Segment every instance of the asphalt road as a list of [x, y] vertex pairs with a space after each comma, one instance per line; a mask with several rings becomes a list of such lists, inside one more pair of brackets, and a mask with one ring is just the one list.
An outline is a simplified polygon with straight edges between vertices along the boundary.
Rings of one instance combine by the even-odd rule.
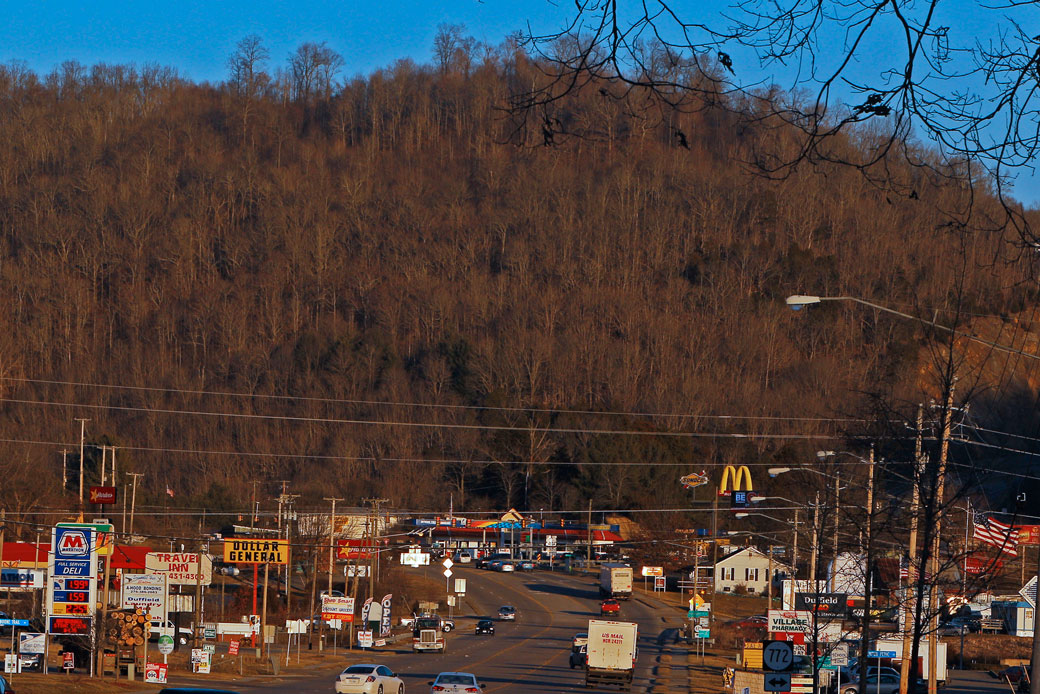
[[[457, 567], [456, 576], [468, 579], [468, 594], [456, 616], [457, 629], [450, 633], [445, 654], [414, 654], [406, 642], [394, 651], [381, 650], [370, 655], [356, 652], [343, 655], [339, 667], [361, 662], [374, 662], [387, 665], [404, 680], [407, 693], [429, 692], [429, 682], [441, 671], [473, 672], [484, 685], [488, 694], [522, 693], [531, 694], [585, 690], [580, 669], [571, 670], [567, 662], [574, 633], [586, 631], [589, 618], [598, 618], [599, 597], [594, 578], [543, 571], [509, 574], [477, 570], [471, 567]], [[673, 611], [667, 624], [660, 613], [638, 597], [622, 603], [621, 620], [640, 624], [640, 650], [633, 692], [645, 689], [654, 657], [680, 621]], [[334, 671], [326, 670], [269, 684], [243, 683], [230, 687], [244, 694], [266, 694], [289, 691], [302, 694], [333, 692]], [[496, 634], [476, 636], [472, 631], [477, 617], [496, 617]], [[517, 622], [497, 621], [498, 607], [509, 603], [518, 609]], [[619, 691], [616, 687], [602, 691]]]

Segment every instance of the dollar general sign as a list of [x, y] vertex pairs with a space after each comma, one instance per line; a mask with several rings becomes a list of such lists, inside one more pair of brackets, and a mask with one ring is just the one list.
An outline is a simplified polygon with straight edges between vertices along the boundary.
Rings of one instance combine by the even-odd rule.
[[288, 564], [288, 540], [267, 540], [227, 539], [224, 543], [224, 561], [228, 563], [251, 563]]

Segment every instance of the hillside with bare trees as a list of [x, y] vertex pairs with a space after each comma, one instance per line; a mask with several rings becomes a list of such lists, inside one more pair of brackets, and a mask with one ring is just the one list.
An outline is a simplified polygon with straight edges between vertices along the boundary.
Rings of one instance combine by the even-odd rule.
[[[257, 38], [239, 45], [225, 85], [192, 84], [165, 68], [67, 64], [46, 76], [13, 65], [0, 68], [0, 428], [7, 507], [15, 512], [60, 505], [62, 448], [77, 456], [80, 417], [90, 418], [87, 442], [116, 445], [120, 470], [144, 472], [141, 503], [160, 503], [168, 487], [179, 503], [221, 512], [248, 509], [252, 483], [286, 480], [305, 498], [384, 496], [403, 509], [444, 508], [450, 492], [457, 510], [509, 507], [553, 511], [583, 508], [590, 496], [607, 509], [685, 504], [678, 476], [720, 462], [794, 460], [818, 448], [814, 435], [843, 434], [869, 415], [876, 397], [917, 402], [928, 390], [926, 332], [914, 324], [842, 304], [789, 312], [782, 299], [792, 293], [859, 296], [969, 330], [973, 314], [994, 316], [1005, 341], [1021, 340], [1035, 312], [1034, 257], [987, 228], [987, 191], [964, 189], [927, 167], [891, 169], [912, 194], [895, 200], [854, 170], [806, 165], [780, 181], [751, 175], [745, 165], [764, 141], [783, 146], [786, 130], [768, 120], [738, 126], [728, 107], [633, 109], [606, 84], [591, 82], [545, 111], [541, 122], [519, 122], [501, 107], [514, 87], [541, 79], [536, 65], [510, 44], [481, 50], [447, 31], [432, 67], [402, 61], [381, 72], [341, 82], [342, 60], [322, 45], [308, 44], [277, 69]], [[1015, 363], [975, 368], [997, 412], [1002, 388], [1024, 387]], [[838, 145], [861, 147], [872, 135], [866, 128]], [[95, 476], [99, 454], [88, 446], [88, 467]], [[957, 215], [972, 195], [971, 218]]]

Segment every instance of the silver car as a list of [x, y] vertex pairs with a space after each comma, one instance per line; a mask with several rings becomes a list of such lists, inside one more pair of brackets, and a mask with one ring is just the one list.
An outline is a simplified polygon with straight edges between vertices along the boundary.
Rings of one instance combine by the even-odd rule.
[[428, 683], [432, 686], [431, 694], [479, 694], [486, 685], [479, 683], [474, 674], [459, 672], [441, 672], [435, 680]]

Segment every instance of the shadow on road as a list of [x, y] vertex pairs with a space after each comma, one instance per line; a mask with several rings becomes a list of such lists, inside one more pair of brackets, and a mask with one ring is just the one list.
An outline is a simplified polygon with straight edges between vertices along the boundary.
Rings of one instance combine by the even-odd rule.
[[539, 583], [528, 583], [524, 586], [533, 592], [550, 593], [557, 595], [564, 595], [581, 599], [599, 600], [599, 595], [598, 590], [569, 586], [563, 586], [551, 584]]

